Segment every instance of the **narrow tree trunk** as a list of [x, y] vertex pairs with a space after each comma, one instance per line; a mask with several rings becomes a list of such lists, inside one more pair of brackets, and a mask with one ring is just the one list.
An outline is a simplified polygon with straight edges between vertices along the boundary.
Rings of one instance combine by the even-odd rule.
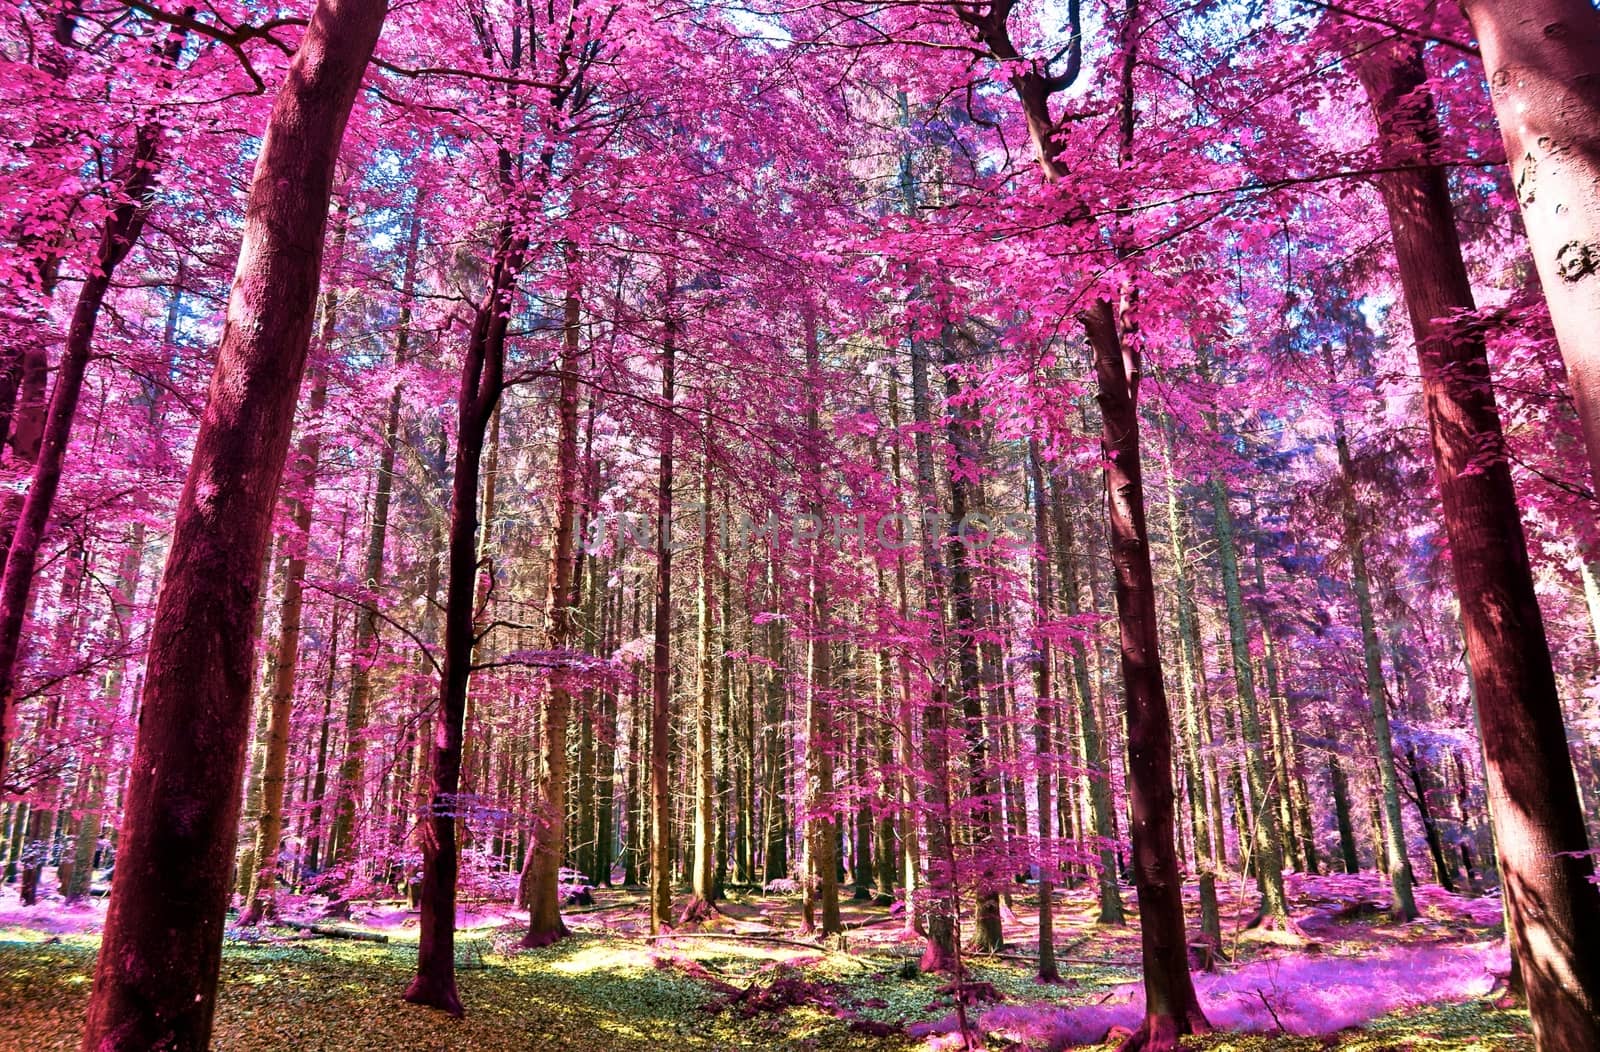
[[913, 341], [911, 351], [911, 385], [914, 431], [915, 485], [921, 522], [919, 534], [923, 572], [924, 611], [932, 627], [935, 661], [923, 710], [923, 768], [927, 852], [925, 925], [928, 941], [919, 965], [923, 972], [960, 972], [959, 921], [949, 765], [949, 734], [951, 709], [945, 664], [944, 594], [946, 570], [941, 561], [939, 544], [929, 522], [940, 509], [934, 492], [935, 474], [931, 435], [933, 429], [927, 349], [920, 341]]
[[[328, 854], [331, 861], [348, 864], [355, 860], [361, 797], [365, 773], [365, 736], [371, 696], [371, 668], [377, 656], [378, 593], [384, 582], [386, 547], [403, 392], [398, 382], [390, 393], [373, 492], [368, 536], [363, 560], [360, 584], [368, 593], [357, 614], [352, 643], [352, 665], [344, 716], [344, 750], [337, 781], [333, 824], [328, 836]], [[421, 203], [413, 207], [405, 259], [395, 358], [396, 367], [408, 363], [421, 220]]]
[[664, 297], [668, 313], [664, 323], [656, 521], [656, 587], [653, 638], [650, 750], [651, 822], [650, 853], [650, 933], [656, 935], [671, 924], [672, 888], [670, 827], [671, 793], [669, 779], [671, 675], [671, 523], [673, 508], [673, 470], [676, 320], [672, 314], [675, 278], [668, 272]]
[[1168, 468], [1167, 515], [1176, 597], [1177, 626], [1180, 638], [1179, 657], [1184, 709], [1184, 764], [1189, 787], [1190, 813], [1197, 867], [1202, 872], [1213, 872], [1218, 863], [1218, 851], [1212, 838], [1214, 826], [1201, 752], [1211, 746], [1209, 724], [1201, 730], [1199, 697], [1205, 690], [1203, 657], [1197, 644], [1196, 619], [1193, 584], [1188, 565], [1187, 536], [1179, 501], [1175, 452], [1174, 423], [1170, 415], [1163, 413], [1160, 418], [1163, 449]]
[[1227, 610], [1232, 660], [1244, 751], [1244, 765], [1254, 823], [1249, 837], [1262, 897], [1259, 913], [1251, 923], [1286, 929], [1291, 925], [1283, 879], [1283, 836], [1267, 772], [1264, 750], [1266, 745], [1250, 660], [1248, 627], [1245, 623], [1232, 516], [1227, 489], [1220, 478], [1213, 475], [1208, 483], [1215, 519], [1218, 553]]
[[[763, 751], [765, 769], [764, 792], [764, 878], [766, 882], [787, 879], [790, 871], [788, 852], [789, 828], [786, 794], [788, 785], [787, 762], [789, 753], [788, 736], [784, 729], [787, 708], [786, 673], [781, 618], [770, 617], [763, 629], [768, 666], [765, 675], [765, 693]], [[769, 612], [776, 613], [780, 601], [776, 561], [776, 548], [769, 550], [766, 568]]]
[[[1412, 889], [1413, 877], [1406, 850], [1387, 701], [1387, 692], [1381, 664], [1381, 647], [1377, 632], [1371, 594], [1370, 578], [1365, 557], [1365, 536], [1355, 491], [1355, 471], [1342, 413], [1336, 406], [1334, 413], [1335, 443], [1340, 467], [1342, 512], [1346, 547], [1350, 556], [1352, 589], [1355, 596], [1362, 637], [1365, 681], [1370, 724], [1382, 794], [1382, 803], [1386, 832], [1386, 850], [1391, 859], [1400, 861], [1388, 867], [1392, 893], [1391, 915], [1404, 923], [1419, 917]], [[1334, 367], [1331, 349], [1324, 347], [1324, 357], [1331, 374]]]
[[[833, 935], [843, 931], [839, 907], [840, 821], [834, 799], [834, 739], [832, 731], [833, 658], [830, 636], [828, 589], [821, 573], [822, 560], [818, 550], [822, 542], [818, 538], [810, 551], [810, 664], [806, 699], [807, 841], [812, 880], [816, 882], [814, 893], [821, 906], [821, 934]], [[813, 485], [822, 486], [820, 401], [822, 382], [816, 318], [807, 313], [805, 320], [807, 371], [807, 424]], [[824, 514], [819, 494], [813, 494], [809, 504], [810, 513], [820, 525]], [[814, 892], [809, 882], [806, 891], [808, 899]]]
[[[1098, 924], [1123, 925], [1126, 920], [1118, 878], [1110, 785], [1110, 772], [1085, 645], [1081, 637], [1075, 635], [1070, 645], [1074, 687], [1078, 704], [1078, 732], [1083, 754], [1092, 831], [1098, 843], [1099, 865], [1096, 877], [1098, 888]], [[1053, 479], [1051, 485], [1051, 507], [1065, 614], [1070, 620], [1081, 616], [1079, 563], [1075, 551], [1075, 534], [1064, 494]]]
[[443, 657], [439, 702], [434, 714], [427, 811], [419, 827], [423, 851], [417, 972], [403, 995], [407, 1001], [437, 1008], [459, 1017], [464, 1011], [456, 986], [454, 941], [458, 860], [457, 837], [458, 804], [468, 688], [473, 660], [478, 573], [479, 486], [486, 435], [502, 390], [506, 334], [512, 312], [512, 300], [526, 245], [507, 220], [498, 233], [488, 290], [477, 308], [462, 365], [458, 395], [456, 449], [451, 493]]
[[1038, 834], [1039, 959], [1038, 979], [1049, 984], [1061, 981], [1054, 950], [1054, 875], [1058, 868], [1056, 846], [1052, 838], [1052, 778], [1058, 764], [1052, 748], [1054, 712], [1050, 634], [1044, 627], [1051, 617], [1053, 603], [1047, 501], [1037, 439], [1029, 439], [1028, 479], [1033, 498], [1035, 554], [1033, 558], [1036, 618], [1039, 623], [1033, 650], [1035, 709], [1035, 767]]
[[126, 797], [115, 880], [82, 1046], [87, 1052], [157, 1048], [201, 1052], [209, 1047], [234, 844], [238, 823], [260, 575], [309, 341], [330, 193], [344, 126], [387, 11], [384, 0], [319, 0], [268, 120], [252, 183], [237, 271], [209, 393], [177, 515], [151, 634], [139, 729]]
[[[529, 866], [528, 903], [531, 924], [521, 944], [530, 947], [549, 945], [569, 934], [560, 914], [559, 873], [566, 845], [567, 789], [567, 741], [571, 702], [565, 670], [558, 668], [552, 671], [541, 733], [539, 805]], [[558, 654], [572, 645], [576, 581], [574, 572], [577, 555], [575, 528], [581, 485], [578, 451], [579, 409], [580, 301], [574, 273], [564, 301], [564, 329], [558, 394], [557, 501], [547, 600], [547, 646]]]
[[1486, 759], [1488, 789], [1514, 950], [1522, 965], [1536, 1040], [1543, 1050], [1600, 1048], [1600, 954], [1600, 890], [1589, 880], [1594, 872], [1563, 727], [1562, 712], [1511, 478], [1481, 330], [1450, 322], [1449, 315], [1474, 308], [1444, 171], [1431, 163], [1439, 131], [1418, 47], [1411, 44], [1387, 43], [1368, 53], [1356, 67], [1375, 110], [1384, 162], [1396, 169], [1379, 178], [1393, 231], [1400, 275], [1416, 339], [1423, 388]]
[[[946, 545], [954, 639], [971, 806], [971, 834], [976, 857], [977, 947], [985, 952], [999, 952], [1004, 944], [999, 898], [999, 881], [993, 858], [995, 848], [997, 789], [989, 753], [990, 736], [984, 723], [979, 662], [978, 623], [968, 551], [958, 531], [977, 502], [972, 481], [982, 472], [981, 458], [970, 430], [977, 425], [965, 407], [959, 408], [959, 387], [954, 374], [947, 371], [945, 389], [952, 459], [947, 473], [951, 500], [951, 524]], [[945, 365], [954, 365], [954, 342], [947, 328], [945, 339]]]
[[[320, 433], [316, 431], [327, 394], [327, 367], [324, 361], [316, 362], [307, 413], [307, 432], [295, 450], [301, 493], [292, 497], [292, 531], [279, 620], [279, 634], [269, 709], [268, 740], [262, 780], [261, 810], [253, 854], [253, 865], [240, 924], [253, 925], [274, 914], [279, 847], [283, 829], [284, 799], [291, 717], [297, 678], [304, 597], [304, 584], [321, 443]], [[321, 354], [326, 355], [333, 328], [334, 292], [328, 291]]]
[[1140, 373], [1136, 348], [1126, 347], [1113, 304], [1101, 298], [1082, 317], [1094, 355], [1103, 427], [1108, 523], [1115, 578], [1123, 678], [1126, 689], [1134, 877], [1138, 895], [1146, 1009], [1144, 1022], [1123, 1047], [1131, 1051], [1176, 1049], [1178, 1035], [1207, 1032], [1210, 1028], [1200, 1009], [1190, 974], [1180, 881], [1174, 848], [1171, 725], [1161, 670], [1157, 614], [1144, 508], [1137, 400]]
[[1360, 870], [1359, 855], [1354, 835], [1348, 779], [1335, 746], [1338, 740], [1330, 725], [1324, 721], [1324, 734], [1329, 739], [1328, 762], [1330, 789], [1334, 804], [1336, 823], [1340, 841], [1341, 856], [1346, 874], [1357, 874]]
[[[898, 663], [898, 703], [896, 715], [899, 741], [898, 837], [901, 850], [900, 864], [906, 932], [926, 935], [918, 893], [922, 866], [915, 772], [918, 762], [916, 726], [917, 722], [909, 656], [902, 654]], [[891, 369], [887, 398], [891, 442], [889, 452], [890, 475], [895, 495], [895, 514], [904, 516], [901, 423], [898, 375]], [[903, 621], [910, 621], [910, 607], [905, 555], [897, 553], [895, 564], [895, 594], [898, 613]], [[900, 549], [903, 553], [906, 538], [902, 532]], [[900, 518], [905, 530], [911, 528], [906, 519]]]
[[714, 915], [715, 888], [716, 795], [715, 791], [713, 714], [716, 689], [716, 663], [713, 650], [715, 611], [714, 575], [715, 571], [715, 532], [711, 527], [712, 484], [711, 479], [711, 412], [705, 414], [699, 497], [701, 523], [699, 580], [696, 596], [696, 689], [694, 713], [693, 801], [694, 805], [691, 897], [680, 919], [680, 924], [703, 921]]

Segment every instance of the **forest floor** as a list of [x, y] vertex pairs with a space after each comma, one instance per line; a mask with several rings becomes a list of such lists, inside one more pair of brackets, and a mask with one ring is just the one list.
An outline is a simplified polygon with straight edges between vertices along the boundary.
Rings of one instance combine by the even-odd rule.
[[[388, 939], [387, 943], [314, 936], [292, 926], [230, 932], [224, 950], [215, 1046], [228, 1052], [589, 1050], [791, 1049], [812, 1052], [961, 1047], [949, 978], [914, 974], [920, 943], [888, 909], [847, 901], [843, 941], [825, 949], [799, 933], [799, 904], [793, 896], [734, 894], [718, 917], [691, 932], [650, 941], [641, 889], [601, 890], [592, 909], [566, 911], [574, 936], [544, 950], [516, 949], [524, 918], [503, 906], [470, 903], [462, 912], [457, 959], [467, 1018], [458, 1021], [398, 1001], [414, 963], [416, 918], [399, 903], [358, 903], [350, 919], [317, 922]], [[1507, 1052], [1532, 1048], [1525, 1011], [1494, 1008], [1489, 994], [1506, 967], [1497, 898], [1469, 899], [1419, 887], [1420, 921], [1396, 927], [1380, 916], [1386, 888], [1368, 876], [1293, 879], [1295, 917], [1312, 943], [1292, 946], [1238, 931], [1252, 904], [1236, 885], [1222, 891], [1226, 936], [1233, 959], [1214, 974], [1196, 973], [1201, 1002], [1219, 1033], [1191, 1043], [1196, 1050]], [[969, 985], [983, 996], [964, 1010], [970, 1027], [991, 1049], [1099, 1047], [1140, 1016], [1137, 927], [1096, 927], [1089, 892], [1063, 891], [1057, 910], [1057, 944], [1064, 984], [1047, 986], [1033, 980], [1037, 919], [1032, 896], [1018, 894], [1006, 918], [1007, 955], [966, 957]], [[9, 888], [0, 894], [0, 1052], [75, 1050], [104, 912], [104, 901], [77, 907], [48, 902], [26, 909]], [[285, 919], [310, 924], [322, 903], [286, 898]]]

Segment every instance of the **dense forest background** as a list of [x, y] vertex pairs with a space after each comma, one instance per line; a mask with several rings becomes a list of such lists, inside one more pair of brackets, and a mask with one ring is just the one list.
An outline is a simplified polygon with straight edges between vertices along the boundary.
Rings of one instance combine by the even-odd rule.
[[401, 898], [419, 913], [410, 1000], [459, 1014], [457, 903], [514, 905], [526, 948], [558, 944], [597, 889], [638, 888], [638, 936], [720, 929], [736, 894], [790, 896], [782, 929], [828, 947], [866, 902], [963, 1001], [972, 956], [1022, 952], [1041, 979], [1059, 978], [1053, 904], [1138, 933], [1145, 1008], [1126, 1048], [1161, 1048], [1208, 1027], [1189, 974], [1239, 953], [1240, 931], [1290, 950], [1320, 941], [1294, 900], [1315, 874], [1380, 874], [1377, 909], [1400, 927], [1428, 914], [1420, 888], [1505, 904], [1511, 958], [1539, 1049], [1600, 1049], [1600, 901], [1589, 847], [1600, 837], [1600, 554], [1593, 469], [1600, 464], [1600, 13], [1583, 0], [1157, 3], [1148, 0], [675, 3], [325, 0], [302, 6], [9, 1], [0, 13], [0, 424], [6, 485], [0, 507], [0, 864], [19, 910], [111, 892], [84, 1048], [208, 1048], [224, 932]]

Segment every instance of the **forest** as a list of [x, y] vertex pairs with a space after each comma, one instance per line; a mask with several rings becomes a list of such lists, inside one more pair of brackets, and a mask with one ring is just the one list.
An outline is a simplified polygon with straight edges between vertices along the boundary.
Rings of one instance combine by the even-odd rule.
[[0, 50], [0, 1051], [413, 1050], [1436, 1050], [1600, 1052], [1600, 3], [1570, 0], [2, 0]]

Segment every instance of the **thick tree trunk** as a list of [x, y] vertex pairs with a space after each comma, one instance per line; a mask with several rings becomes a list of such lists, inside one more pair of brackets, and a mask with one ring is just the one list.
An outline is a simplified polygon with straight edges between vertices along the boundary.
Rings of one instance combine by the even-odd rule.
[[1477, 36], [1522, 218], [1566, 367], [1585, 440], [1594, 484], [1600, 488], [1600, 83], [1594, 72], [1600, 65], [1600, 15], [1588, 0], [1465, 0], [1461, 5]]
[[1171, 723], [1163, 682], [1157, 630], [1158, 623], [1143, 496], [1137, 405], [1139, 370], [1137, 350], [1126, 346], [1112, 303], [1101, 298], [1082, 317], [1094, 356], [1103, 426], [1107, 505], [1126, 699], [1133, 870], [1138, 895], [1146, 1009], [1145, 1021], [1125, 1047], [1131, 1050], [1175, 1048], [1177, 1035], [1208, 1032], [1190, 977], [1180, 878], [1174, 846]]
[[262, 566], [309, 341], [331, 187], [344, 126], [386, 14], [385, 0], [319, 0], [271, 112], [252, 183], [238, 265], [209, 393], [178, 511], [151, 634], [140, 725], [125, 802], [115, 881], [82, 1046], [88, 1052], [155, 1049], [203, 1052], [209, 1045], [239, 806]]
[[1443, 169], [1431, 164], [1439, 130], [1417, 46], [1388, 42], [1367, 53], [1356, 68], [1374, 107], [1385, 164], [1398, 168], [1379, 179], [1391, 224], [1402, 285], [1414, 330], [1439, 484], [1487, 764], [1487, 780], [1514, 951], [1522, 966], [1537, 1043], [1544, 1050], [1600, 1049], [1600, 954], [1600, 889], [1590, 882], [1593, 872], [1557, 690], [1514, 491], [1481, 330], [1451, 322], [1452, 313], [1475, 309]]

